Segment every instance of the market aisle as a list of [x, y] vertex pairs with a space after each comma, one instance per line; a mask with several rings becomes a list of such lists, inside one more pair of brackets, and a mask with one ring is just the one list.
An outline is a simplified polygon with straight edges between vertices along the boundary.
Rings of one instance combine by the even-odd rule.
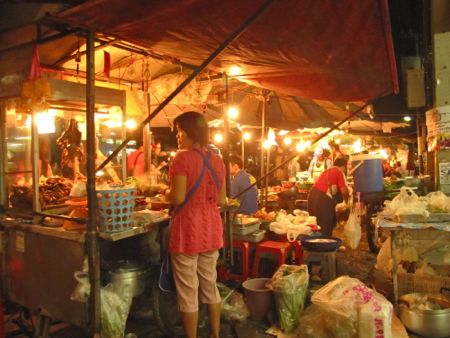
[[[376, 259], [377, 255], [370, 252], [367, 241], [367, 237], [365, 229], [362, 229], [362, 236], [358, 248], [354, 250], [347, 248], [343, 251], [337, 251], [337, 275], [347, 275], [358, 279], [365, 283], [373, 283], [374, 281], [373, 273], [375, 268]], [[341, 222], [334, 228], [333, 235], [334, 236], [342, 239], [345, 246], [345, 236], [343, 230], [345, 223]]]

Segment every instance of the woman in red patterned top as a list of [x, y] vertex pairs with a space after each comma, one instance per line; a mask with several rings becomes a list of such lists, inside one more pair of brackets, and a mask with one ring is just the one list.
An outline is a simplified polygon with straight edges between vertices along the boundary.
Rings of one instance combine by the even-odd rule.
[[[175, 207], [172, 217], [169, 239], [169, 249], [172, 267], [177, 293], [178, 305], [186, 335], [193, 338], [197, 337], [198, 307], [198, 301], [208, 304], [211, 333], [210, 337], [219, 337], [221, 300], [216, 284], [216, 263], [219, 255], [218, 250], [223, 246], [222, 229], [222, 220], [219, 212], [218, 205], [224, 205], [226, 193], [224, 181], [225, 177], [225, 167], [221, 158], [206, 147], [209, 137], [207, 121], [201, 114], [194, 112], [187, 112], [177, 117], [174, 122], [177, 132], [177, 140], [179, 149], [170, 166], [169, 173], [171, 180], [170, 200]], [[189, 192], [196, 183], [202, 171], [205, 156], [208, 162], [201, 181], [190, 197]]]
[[336, 217], [335, 210], [336, 202], [332, 195], [334, 195], [340, 192], [342, 196], [343, 201], [347, 201], [349, 196], [348, 188], [346, 184], [344, 172], [348, 161], [344, 158], [337, 158], [334, 162], [334, 166], [328, 169], [321, 174], [312, 188], [308, 196], [308, 210], [309, 214], [317, 217], [317, 223], [321, 228], [322, 235], [328, 236], [332, 236], [332, 231], [336, 223]]

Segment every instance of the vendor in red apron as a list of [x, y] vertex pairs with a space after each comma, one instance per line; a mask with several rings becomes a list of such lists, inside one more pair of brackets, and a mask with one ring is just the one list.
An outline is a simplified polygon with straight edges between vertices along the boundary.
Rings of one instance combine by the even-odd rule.
[[349, 192], [346, 184], [344, 172], [348, 161], [344, 158], [337, 158], [334, 163], [333, 167], [324, 171], [319, 177], [311, 189], [308, 196], [308, 211], [311, 216], [315, 216], [317, 219], [317, 223], [321, 228], [322, 235], [328, 236], [332, 236], [332, 231], [336, 223], [336, 218], [335, 207], [338, 202], [347, 201], [349, 196]]

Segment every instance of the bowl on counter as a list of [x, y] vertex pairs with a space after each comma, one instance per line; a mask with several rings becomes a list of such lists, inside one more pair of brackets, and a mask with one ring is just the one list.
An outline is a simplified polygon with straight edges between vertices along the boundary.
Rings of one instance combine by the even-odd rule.
[[301, 239], [302, 246], [305, 250], [319, 252], [327, 252], [336, 251], [342, 245], [342, 240], [338, 238], [329, 236], [306, 236]]

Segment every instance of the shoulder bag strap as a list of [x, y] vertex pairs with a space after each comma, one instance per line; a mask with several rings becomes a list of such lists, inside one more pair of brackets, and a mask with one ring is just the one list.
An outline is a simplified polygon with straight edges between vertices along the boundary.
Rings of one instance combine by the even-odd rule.
[[207, 164], [210, 156], [209, 152], [206, 156], [200, 153], [198, 150], [194, 149], [197, 153], [201, 154], [203, 161], [202, 167], [199, 176], [191, 188], [187, 193], [185, 198], [183, 202], [173, 209], [173, 214], [180, 211], [183, 206], [188, 202], [199, 187], [204, 176], [206, 169]]
[[[210, 151], [208, 151], [206, 157], [207, 155], [206, 163], [205, 163], [207, 168], [211, 174], [217, 189], [219, 189], [220, 183], [217, 174], [209, 161], [210, 155], [211, 154]], [[197, 153], [198, 154], [205, 160], [205, 156], [202, 152], [197, 149], [194, 149]]]

